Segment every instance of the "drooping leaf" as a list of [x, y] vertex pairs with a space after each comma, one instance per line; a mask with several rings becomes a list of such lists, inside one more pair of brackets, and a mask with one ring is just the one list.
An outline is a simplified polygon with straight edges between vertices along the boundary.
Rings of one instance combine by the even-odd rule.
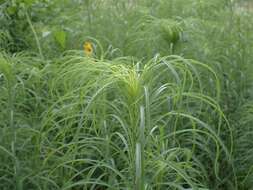
[[65, 49], [66, 45], [66, 32], [62, 30], [58, 30], [54, 32], [54, 36], [57, 43], [64, 49]]

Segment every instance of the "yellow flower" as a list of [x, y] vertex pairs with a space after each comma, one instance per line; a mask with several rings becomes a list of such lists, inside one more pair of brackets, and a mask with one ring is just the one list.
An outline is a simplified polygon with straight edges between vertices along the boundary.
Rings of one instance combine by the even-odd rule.
[[93, 53], [93, 48], [91, 42], [85, 42], [83, 45], [84, 52], [87, 56], [91, 56]]

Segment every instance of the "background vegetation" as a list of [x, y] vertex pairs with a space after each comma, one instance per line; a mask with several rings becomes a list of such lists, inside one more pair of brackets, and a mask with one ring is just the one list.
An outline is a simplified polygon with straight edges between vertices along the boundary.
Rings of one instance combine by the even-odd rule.
[[[7, 190], [13, 189], [20, 190], [34, 189], [51, 190], [133, 190], [193, 189], [198, 190], [253, 190], [253, 96], [252, 91], [253, 13], [250, 1], [214, 0], [83, 0], [0, 0], [0, 189]], [[89, 55], [83, 47], [84, 42], [89, 42], [93, 49]]]

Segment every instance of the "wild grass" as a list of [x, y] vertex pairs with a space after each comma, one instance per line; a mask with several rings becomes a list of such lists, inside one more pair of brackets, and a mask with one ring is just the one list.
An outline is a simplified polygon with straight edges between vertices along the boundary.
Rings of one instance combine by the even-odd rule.
[[[249, 42], [252, 38], [252, 19], [250, 14], [236, 14], [233, 2], [224, 0], [204, 1], [162, 0], [155, 2], [150, 0], [126, 1], [75, 1], [65, 0], [60, 3], [57, 1], [29, 3], [24, 6], [18, 3], [16, 5], [23, 14], [12, 13], [5, 7], [12, 5], [7, 1], [0, 5], [2, 10], [7, 11], [0, 15], [5, 27], [0, 33], [0, 162], [0, 189], [7, 190], [11, 189], [24, 190], [29, 189], [100, 190], [104, 189], [117, 190], [134, 190], [192, 189], [196, 190], [219, 189], [239, 190], [252, 188], [252, 114], [252, 65], [252, 48]], [[88, 41], [92, 44], [93, 54], [87, 57], [81, 49], [84, 41]]]
[[[194, 188], [207, 186], [206, 180], [210, 174], [219, 178], [220, 172], [218, 161], [223, 157], [227, 157], [227, 167], [233, 167], [231, 160], [231, 147], [226, 147], [220, 136], [221, 129], [230, 131], [229, 126], [219, 106], [214, 99], [202, 92], [206, 85], [201, 83], [198, 68], [216, 82], [212, 84], [216, 90], [214, 97], [219, 97], [219, 83], [213, 70], [204, 64], [191, 60], [187, 60], [177, 56], [157, 57], [146, 63], [135, 64], [130, 60], [126, 59], [103, 62], [99, 60], [72, 55], [66, 56], [59, 63], [55, 63], [40, 69], [36, 67], [30, 69], [36, 71], [33, 81], [33, 90], [29, 83], [32, 76], [26, 76], [26, 79], [17, 79], [23, 75], [15, 70], [15, 63], [2, 59], [1, 66], [6, 82], [2, 89], [8, 94], [9, 99], [4, 107], [11, 110], [5, 115], [11, 119], [3, 127], [10, 136], [2, 138], [4, 144], [12, 143], [12, 151], [4, 155], [3, 160], [13, 160], [14, 165], [14, 171], [9, 162], [2, 166], [3, 176], [7, 171], [13, 180], [17, 181], [16, 185], [19, 189], [31, 187], [67, 189], [82, 185], [89, 189], [107, 187], [118, 189], [170, 188], [174, 187], [181, 188], [189, 187]], [[28, 113], [33, 113], [44, 110], [36, 116], [40, 123], [26, 123], [24, 117], [17, 114], [25, 111], [25, 106], [34, 101], [38, 104], [38, 108], [29, 107]], [[36, 90], [47, 89], [48, 94], [42, 97]], [[22, 91], [24, 100], [18, 100], [18, 95]], [[207, 118], [201, 113], [207, 111], [211, 113]], [[214, 125], [212, 120], [220, 120], [219, 125]], [[47, 79], [40, 79], [40, 73], [43, 73], [42, 77], [51, 76]], [[27, 171], [25, 167], [33, 167], [32, 171]], [[207, 171], [212, 164], [213, 171]], [[14, 142], [12, 136], [19, 137]], [[2, 150], [6, 152], [5, 146], [1, 146]], [[32, 160], [28, 159], [28, 155], [32, 156]], [[46, 85], [41, 82], [47, 80]], [[205, 152], [211, 153], [208, 157]], [[208, 164], [202, 163], [208, 160]], [[21, 121], [25, 122], [22, 127]]]

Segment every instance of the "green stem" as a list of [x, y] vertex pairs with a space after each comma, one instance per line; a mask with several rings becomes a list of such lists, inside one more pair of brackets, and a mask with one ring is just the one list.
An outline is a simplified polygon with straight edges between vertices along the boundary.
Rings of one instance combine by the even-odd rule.
[[136, 144], [136, 185], [135, 190], [144, 190], [145, 186], [144, 177], [144, 155], [145, 137], [145, 133], [144, 135], [145, 127], [145, 111], [143, 106], [141, 106], [140, 109], [140, 124], [138, 141]]
[[91, 33], [93, 33], [92, 26], [92, 21], [91, 12], [90, 5], [90, 1], [87, 1], [87, 5], [88, 19], [89, 29]]
[[35, 30], [32, 23], [28, 13], [27, 12], [26, 10], [25, 12], [26, 18], [29, 25], [31, 29], [35, 39], [38, 50], [41, 58], [43, 59], [44, 58], [41, 47], [39, 40], [39, 39]]

